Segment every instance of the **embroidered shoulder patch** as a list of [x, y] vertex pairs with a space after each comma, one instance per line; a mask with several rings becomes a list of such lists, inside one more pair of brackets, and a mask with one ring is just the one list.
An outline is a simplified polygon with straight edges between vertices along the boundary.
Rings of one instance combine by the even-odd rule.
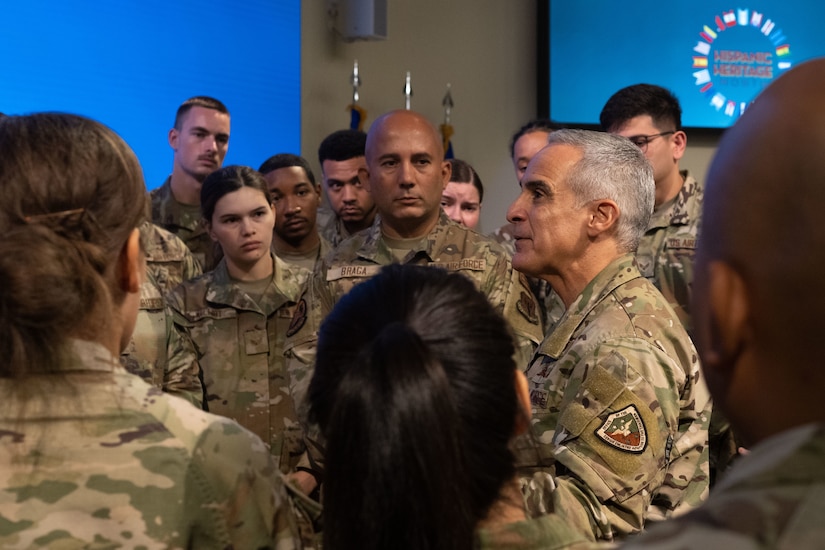
[[304, 298], [302, 298], [297, 305], [286, 334], [287, 337], [290, 337], [297, 333], [304, 325], [307, 319], [307, 304]]
[[527, 321], [534, 325], [538, 325], [540, 321], [538, 316], [536, 303], [532, 296], [528, 295], [526, 291], [521, 291], [519, 300], [516, 304], [517, 309]]
[[596, 436], [606, 443], [621, 450], [633, 453], [642, 453], [645, 449], [647, 442], [646, 428], [638, 411], [634, 405], [629, 405], [623, 409], [608, 416], [600, 428], [595, 431]]

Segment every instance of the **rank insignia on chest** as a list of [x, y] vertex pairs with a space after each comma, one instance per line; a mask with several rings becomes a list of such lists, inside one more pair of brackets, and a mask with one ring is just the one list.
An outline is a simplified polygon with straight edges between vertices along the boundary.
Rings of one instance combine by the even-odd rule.
[[646, 429], [639, 413], [634, 405], [629, 405], [623, 409], [608, 416], [600, 428], [595, 431], [596, 436], [606, 443], [621, 450], [634, 453], [642, 453], [646, 447], [647, 441]]

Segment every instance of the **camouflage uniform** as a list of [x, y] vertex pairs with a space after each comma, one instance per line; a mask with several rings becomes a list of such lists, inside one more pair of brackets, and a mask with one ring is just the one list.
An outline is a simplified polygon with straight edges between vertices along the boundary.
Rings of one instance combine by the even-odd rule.
[[[312, 272], [309, 270], [297, 264], [291, 263], [289, 259], [283, 256], [279, 256], [273, 247], [272, 253], [285, 263], [296, 270], [296, 282], [298, 287], [302, 289]], [[315, 260], [314, 269], [317, 269], [323, 259], [333, 248], [330, 242], [322, 236], [320, 236], [320, 246]]]
[[648, 520], [662, 519], [698, 506], [708, 493], [707, 433], [711, 410], [709, 395], [700, 374], [698, 357], [690, 339], [660, 292], [639, 274], [631, 254], [625, 254], [612, 262], [590, 282], [561, 319], [555, 330], [542, 342], [527, 373], [533, 410], [533, 429], [537, 447], [522, 446], [518, 453], [521, 467], [544, 466], [553, 484], [528, 488], [533, 491], [551, 490], [553, 498], [553, 510], [579, 531], [592, 538], [606, 540], [640, 531]]
[[594, 548], [593, 544], [580, 534], [572, 530], [558, 515], [550, 514], [541, 514], [536, 517], [521, 521], [479, 529], [476, 534], [476, 543], [474, 547], [477, 550], [587, 550]]
[[333, 248], [337, 246], [342, 242], [351, 236], [342, 222], [335, 212], [325, 207], [318, 208], [317, 219], [317, 226], [321, 237], [329, 242]]
[[[542, 339], [542, 327], [538, 307], [523, 275], [513, 269], [509, 257], [503, 249], [491, 240], [451, 220], [441, 211], [438, 223], [427, 237], [425, 249], [410, 251], [402, 263], [434, 266], [460, 272], [473, 280], [478, 288], [510, 323], [517, 340], [517, 365], [526, 365], [536, 345]], [[380, 216], [371, 227], [346, 240], [328, 255], [310, 279], [288, 333], [286, 351], [292, 394], [299, 406], [299, 415], [305, 420], [306, 406], [304, 398], [311, 376], [315, 358], [315, 345], [321, 322], [339, 299], [358, 283], [372, 277], [383, 266], [394, 262], [392, 254], [382, 236]]]
[[166, 389], [168, 385], [175, 389], [174, 393], [201, 407], [202, 387], [198, 378], [189, 376], [190, 372], [167, 372], [167, 338], [171, 328], [171, 320], [166, 314], [163, 295], [182, 282], [200, 275], [202, 270], [185, 244], [173, 234], [149, 222], [145, 222], [140, 226], [141, 240], [145, 252], [146, 264], [145, 279], [140, 288], [140, 303], [135, 328], [129, 343], [121, 355], [121, 362], [130, 373], [137, 375], [156, 387]]
[[[549, 334], [560, 319], [564, 313], [564, 304], [558, 295], [547, 282], [541, 279], [531, 277], [527, 277], [529, 285], [540, 306], [544, 323], [545, 334]], [[513, 233], [514, 227], [512, 223], [507, 223], [488, 235], [497, 242], [502, 245], [511, 257], [515, 254], [515, 242]]]
[[170, 175], [161, 187], [155, 189], [150, 192], [151, 212], [152, 222], [173, 233], [183, 241], [191, 251], [204, 271], [208, 271], [214, 268], [219, 259], [220, 251], [209, 235], [203, 223], [200, 213], [195, 215], [184, 210], [172, 195]]
[[692, 330], [690, 315], [690, 299], [693, 280], [693, 267], [697, 240], [700, 227], [704, 189], [687, 171], [683, 171], [684, 183], [678, 195], [670, 201], [657, 207], [654, 211], [647, 229], [639, 244], [636, 255], [641, 274], [652, 282], [663, 294], [677, 314], [679, 319], [688, 331]]
[[775, 549], [813, 550], [825, 547], [825, 524], [822, 520], [823, 500], [825, 496], [825, 426], [820, 424], [803, 426], [773, 437], [757, 445], [730, 470], [725, 478], [715, 487], [706, 503], [695, 511], [657, 526], [621, 548], [677, 550], [688, 549], [764, 550]]
[[0, 486], [0, 546], [6, 548], [299, 548], [295, 510], [285, 491], [285, 485], [260, 439], [229, 420], [211, 415], [166, 395], [125, 371], [107, 349], [98, 343], [77, 340], [70, 342], [70, 354], [60, 374], [32, 376], [23, 380], [0, 379]]
[[266, 442], [283, 472], [291, 471], [303, 451], [302, 435], [286, 380], [283, 352], [285, 334], [301, 290], [297, 282], [301, 273], [273, 256], [275, 264], [274, 276], [258, 305], [231, 281], [224, 259], [212, 272], [178, 286], [168, 297], [173, 324], [169, 345], [170, 370], [202, 371], [208, 408], [212, 412], [234, 419]]

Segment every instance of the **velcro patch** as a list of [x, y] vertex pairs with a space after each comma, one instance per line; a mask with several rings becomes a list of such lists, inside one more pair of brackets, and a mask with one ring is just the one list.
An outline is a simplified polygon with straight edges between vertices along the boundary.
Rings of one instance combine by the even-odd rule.
[[643, 453], [647, 444], [647, 431], [640, 415], [634, 404], [630, 405], [621, 410], [608, 416], [602, 425], [595, 432], [596, 436], [606, 443], [621, 450], [633, 453]]
[[442, 268], [448, 271], [466, 270], [477, 271], [485, 271], [487, 266], [486, 259], [482, 258], [478, 259], [468, 258], [464, 258], [459, 260], [447, 262], [433, 262], [427, 265], [431, 267], [437, 267]]
[[673, 249], [671, 248], [676, 248], [695, 249], [697, 245], [697, 239], [694, 237], [681, 238], [677, 237], [667, 238], [667, 247]]
[[529, 295], [526, 291], [521, 291], [520, 297], [516, 305], [518, 311], [525, 317], [528, 322], [535, 325], [539, 325], [539, 318], [537, 312], [537, 305], [533, 297]]
[[330, 267], [327, 272], [326, 281], [333, 281], [345, 278], [371, 277], [377, 274], [380, 270], [382, 266], [372, 265], [367, 266], [363, 265], [343, 265], [345, 266]]
[[285, 336], [290, 337], [297, 333], [304, 325], [308, 317], [306, 300], [303, 297], [298, 303]]

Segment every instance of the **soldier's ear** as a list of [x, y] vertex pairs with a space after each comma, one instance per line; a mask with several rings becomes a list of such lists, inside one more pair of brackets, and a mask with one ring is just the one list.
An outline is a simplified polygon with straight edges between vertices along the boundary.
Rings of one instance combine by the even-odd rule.
[[126, 293], [135, 293], [139, 291], [144, 276], [145, 264], [140, 245], [140, 233], [137, 228], [132, 231], [122, 249], [117, 261], [117, 273], [118, 283], [122, 291]]
[[371, 189], [369, 179], [369, 172], [368, 168], [364, 167], [360, 167], [358, 170], [358, 177], [361, 184], [364, 188], [371, 192]]
[[707, 288], [708, 312], [711, 329], [706, 336], [708, 340], [704, 348], [705, 369], [729, 370], [734, 368], [738, 358], [746, 344], [749, 329], [748, 325], [750, 309], [746, 285], [741, 275], [728, 264], [721, 261], [711, 261], [707, 268]]
[[613, 201], [609, 199], [600, 199], [592, 201], [587, 207], [590, 208], [588, 224], [588, 235], [595, 238], [601, 234], [611, 231], [617, 223], [620, 215], [620, 210], [617, 204]]
[[169, 130], [168, 137], [168, 142], [171, 148], [175, 151], [177, 151], [178, 147], [179, 133], [177, 129], [173, 128]]
[[515, 421], [514, 435], [520, 435], [526, 432], [530, 429], [531, 410], [531, 406], [528, 383], [525, 375], [520, 369], [515, 369], [515, 388], [518, 408]]

